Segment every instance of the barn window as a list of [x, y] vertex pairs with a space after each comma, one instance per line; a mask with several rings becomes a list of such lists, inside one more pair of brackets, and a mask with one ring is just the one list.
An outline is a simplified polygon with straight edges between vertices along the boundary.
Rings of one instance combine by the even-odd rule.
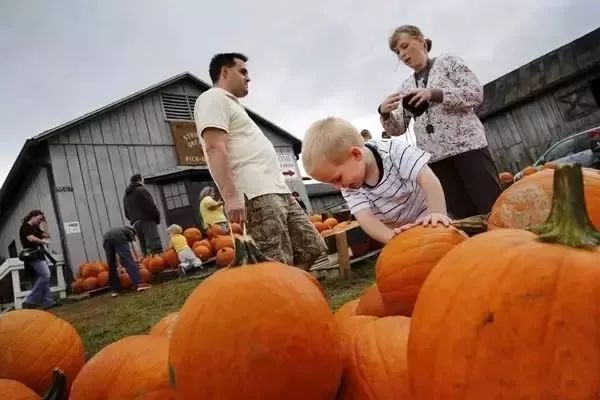
[[161, 98], [165, 119], [179, 121], [177, 120], [194, 121], [194, 106], [198, 96], [179, 94], [166, 93], [162, 92], [161, 94]]
[[181, 208], [189, 206], [189, 199], [185, 182], [177, 182], [173, 183], [167, 184], [162, 187], [167, 209], [170, 210]]

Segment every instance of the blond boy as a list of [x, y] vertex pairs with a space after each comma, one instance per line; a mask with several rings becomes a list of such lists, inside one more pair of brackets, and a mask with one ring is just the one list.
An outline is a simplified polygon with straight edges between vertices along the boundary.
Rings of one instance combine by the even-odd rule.
[[173, 248], [177, 253], [180, 263], [178, 271], [181, 277], [185, 276], [187, 271], [192, 268], [202, 268], [202, 261], [195, 255], [193, 251], [188, 245], [187, 240], [182, 233], [183, 232], [182, 227], [176, 224], [172, 224], [166, 229], [170, 239], [169, 247]]
[[316, 122], [310, 126], [303, 141], [302, 159], [305, 170], [315, 180], [332, 184], [342, 189], [342, 194], [349, 206], [352, 213], [368, 235], [382, 243], [387, 243], [395, 234], [418, 224], [437, 226], [438, 222], [448, 226], [451, 221], [447, 214], [443, 190], [439, 180], [427, 165], [430, 155], [419, 149], [399, 140], [386, 141], [376, 140], [369, 140], [365, 142], [355, 127], [343, 119], [331, 117]]

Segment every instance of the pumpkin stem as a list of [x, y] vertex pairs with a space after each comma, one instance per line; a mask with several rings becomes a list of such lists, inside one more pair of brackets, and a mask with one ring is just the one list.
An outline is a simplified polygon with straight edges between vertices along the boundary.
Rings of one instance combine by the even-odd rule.
[[470, 236], [486, 232], [488, 228], [488, 220], [490, 213], [486, 214], [477, 215], [458, 220], [452, 221], [452, 225], [458, 229], [463, 231]]
[[580, 164], [562, 164], [555, 169], [553, 180], [553, 195], [551, 212], [545, 223], [531, 229], [532, 232], [538, 234], [540, 241], [545, 242], [563, 244], [571, 247], [594, 248], [600, 244], [600, 235], [591, 222], [587, 212], [584, 193], [584, 187], [582, 171]]
[[66, 385], [66, 378], [63, 371], [59, 368], [55, 368], [53, 372], [53, 381], [50, 387], [43, 397], [43, 400], [61, 400], [65, 397]]
[[235, 259], [229, 267], [232, 268], [261, 263], [269, 260], [262, 254], [249, 235], [245, 238], [238, 234], [234, 234]]

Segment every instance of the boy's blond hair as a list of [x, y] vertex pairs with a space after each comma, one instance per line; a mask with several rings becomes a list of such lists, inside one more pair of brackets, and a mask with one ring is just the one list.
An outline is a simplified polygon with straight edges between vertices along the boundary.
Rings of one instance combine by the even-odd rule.
[[304, 168], [309, 175], [315, 168], [320, 160], [324, 159], [335, 164], [343, 162], [348, 154], [349, 148], [354, 146], [359, 147], [364, 147], [364, 140], [356, 128], [349, 122], [341, 118], [333, 117], [329, 117], [315, 122], [308, 128], [302, 146], [302, 160]]
[[171, 224], [167, 229], [167, 233], [171, 236], [176, 234], [180, 234], [184, 231], [183, 230], [181, 226], [176, 224]]

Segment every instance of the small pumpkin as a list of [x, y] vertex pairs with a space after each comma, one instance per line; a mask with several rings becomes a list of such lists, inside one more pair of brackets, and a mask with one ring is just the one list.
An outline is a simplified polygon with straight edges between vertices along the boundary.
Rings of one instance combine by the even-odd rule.
[[232, 233], [237, 234], [243, 234], [243, 230], [240, 224], [234, 222], [230, 224]]
[[204, 245], [205, 246], [211, 250], [211, 252], [215, 250], [214, 249], [211, 245], [210, 241], [207, 239], [203, 239], [203, 240], [196, 242], [193, 247]]
[[85, 279], [94, 277], [95, 278], [98, 274], [99, 273], [103, 271], [103, 268], [96, 263], [85, 263], [87, 264], [82, 264], [80, 267], [80, 273], [81, 277]]
[[122, 272], [120, 273], [119, 274], [119, 280], [121, 288], [121, 289], [126, 290], [130, 289], [132, 286], [132, 281], [128, 273], [126, 272]]
[[376, 282], [368, 288], [365, 291], [361, 296], [358, 303], [356, 310], [356, 315], [367, 315], [372, 316], [383, 317], [387, 315], [387, 313], [378, 288]]
[[[188, 298], [180, 311], [170, 345], [169, 364], [177, 394], [181, 399], [216, 399], [225, 400], [242, 399], [281, 400], [334, 399], [341, 375], [341, 352], [335, 336], [333, 316], [322, 294], [300, 269], [265, 260], [253, 243], [237, 237], [235, 242], [236, 256], [233, 265], [212, 275], [201, 283]], [[215, 349], [219, 349], [219, 357], [214, 357]], [[311, 373], [305, 372], [308, 365]]]
[[84, 279], [82, 278], [78, 278], [72, 282], [71, 286], [73, 293], [78, 294], [83, 293], [84, 289]]
[[532, 175], [538, 172], [538, 168], [531, 166], [527, 166], [522, 170], [522, 174], [523, 176], [527, 176]]
[[376, 280], [386, 312], [390, 315], [410, 316], [420, 290], [425, 280], [438, 261], [457, 245], [469, 238], [456, 228], [439, 225], [435, 227], [426, 227], [420, 226], [414, 227], [397, 235], [385, 245], [376, 262]]
[[319, 233], [324, 231], [328, 229], [330, 229], [325, 223], [321, 222], [313, 222], [313, 224], [315, 228]]
[[505, 171], [506, 172], [501, 172], [498, 176], [500, 183], [512, 183], [514, 180], [514, 176], [511, 172]]
[[83, 280], [84, 291], [89, 291], [97, 289], [99, 287], [98, 278], [94, 277], [90, 277]]
[[0, 373], [1, 378], [19, 381], [41, 395], [52, 385], [54, 368], [59, 368], [65, 373], [67, 390], [85, 362], [84, 346], [81, 339], [73, 327], [67, 322], [48, 312], [37, 310], [24, 309], [8, 312], [0, 317]]
[[103, 271], [99, 273], [96, 279], [97, 279], [98, 288], [99, 287], [104, 287], [108, 286], [109, 282], [109, 274], [107, 271]]
[[212, 257], [212, 253], [209, 247], [208, 247], [204, 245], [197, 246], [196, 244], [193, 249], [195, 255], [203, 261], [206, 261]]
[[202, 239], [203, 236], [201, 231], [197, 228], [193, 227], [191, 227], [184, 230], [183, 234], [186, 239], [188, 246], [192, 247], [194, 243]]
[[179, 312], [173, 312], [164, 317], [152, 327], [148, 334], [148, 335], [153, 336], [164, 336], [170, 339], [172, 335], [172, 332], [178, 320]]
[[215, 246], [215, 251], [219, 251], [221, 249], [225, 247], [228, 247], [233, 248], [234, 246], [231, 236], [227, 235], [225, 236], [218, 236], [216, 237]]
[[152, 282], [154, 277], [152, 273], [153, 272], [151, 272], [145, 268], [141, 268], [137, 271], [139, 272], [140, 280], [145, 283], [150, 283]]
[[219, 225], [215, 224], [210, 226], [207, 230], [207, 236], [209, 240], [219, 236], [227, 235], [227, 232]]
[[25, 385], [15, 380], [9, 379], [0, 379], [0, 391], [2, 399], [11, 400], [63, 400], [65, 395], [66, 385], [64, 373], [60, 369], [56, 368], [53, 372], [53, 381], [50, 388], [49, 387], [44, 396], [42, 397]]
[[155, 255], [150, 258], [147, 269], [154, 274], [156, 274], [162, 272], [166, 269], [167, 265], [167, 263], [163, 257], [159, 255]]
[[407, 360], [407, 345], [409, 337], [410, 323], [410, 318], [399, 316], [394, 316], [367, 321], [357, 328], [354, 334], [345, 345], [350, 347], [344, 370], [343, 384], [340, 393], [339, 400], [360, 400], [367, 399], [390, 400], [407, 400], [412, 399], [410, 393]]
[[177, 253], [174, 249], [167, 249], [162, 255], [162, 256], [166, 263], [168, 268], [172, 269], [176, 269], [180, 263], [179, 260]]
[[315, 222], [321, 222], [323, 221], [322, 216], [321, 214], [313, 214], [309, 216], [309, 220], [314, 223]]
[[329, 229], [333, 229], [338, 223], [337, 219], [330, 217], [323, 221], [323, 222], [328, 228]]
[[[553, 189], [553, 178], [555, 169], [545, 169], [540, 172], [518, 181], [500, 195], [494, 204], [487, 221], [487, 229], [509, 228], [528, 229], [543, 223], [548, 218], [551, 208]], [[584, 191], [588, 215], [596, 228], [600, 230], [600, 174], [597, 170], [583, 168]]]
[[226, 267], [232, 263], [235, 257], [235, 252], [233, 248], [228, 247], [224, 247], [216, 253], [216, 265], [218, 268], [222, 268]]
[[[151, 399], [175, 400], [175, 394], [169, 383], [168, 371], [166, 367], [168, 360], [169, 339], [164, 337], [141, 335], [127, 337], [110, 344], [94, 355], [81, 370], [73, 384], [69, 400]], [[105, 377], [104, 381], [100, 386], [98, 382], [99, 375]]]
[[[554, 193], [550, 215], [545, 222], [529, 231], [518, 229], [498, 229], [475, 236], [450, 251], [432, 271], [423, 286], [414, 309], [408, 349], [408, 366], [414, 400], [449, 399], [473, 400], [490, 399], [593, 399], [597, 394], [600, 375], [600, 354], [598, 340], [600, 329], [600, 246], [600, 232], [592, 225], [586, 212], [587, 193], [584, 197], [584, 178], [578, 165], [559, 165], [555, 171], [545, 170], [538, 174], [553, 173]], [[536, 179], [536, 174], [527, 179]]]

